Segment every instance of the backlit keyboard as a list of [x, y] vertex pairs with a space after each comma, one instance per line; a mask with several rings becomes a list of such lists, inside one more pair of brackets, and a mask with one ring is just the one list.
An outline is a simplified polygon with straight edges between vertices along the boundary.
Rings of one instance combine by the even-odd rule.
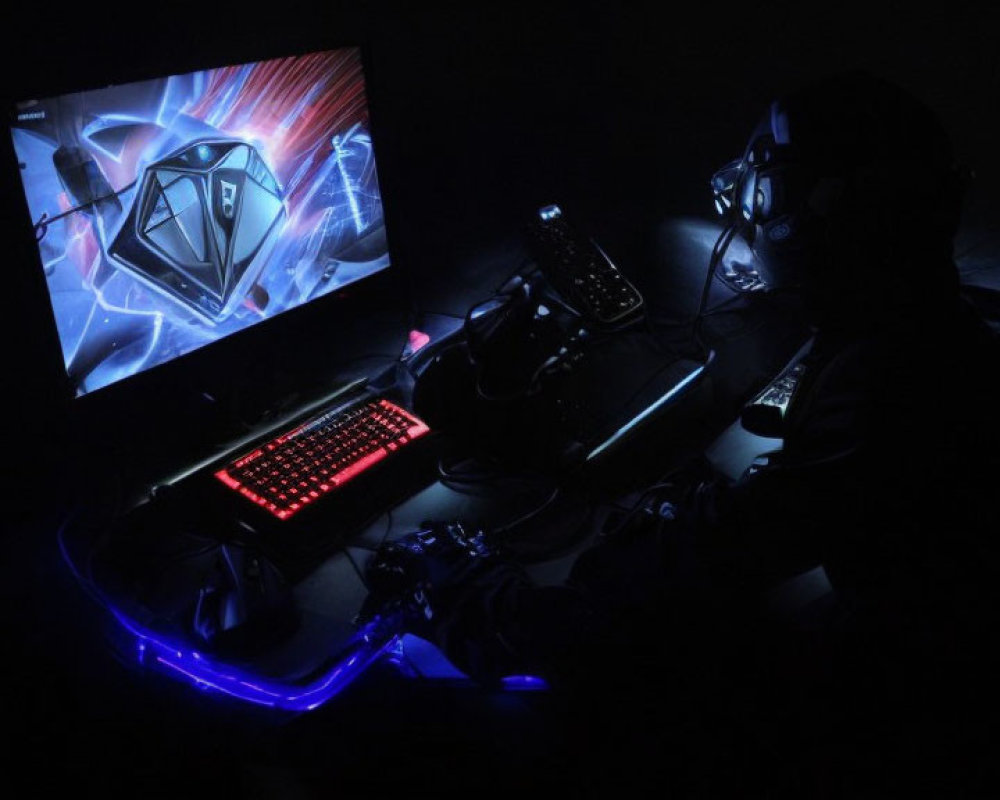
[[220, 481], [280, 519], [286, 519], [402, 447], [429, 431], [428, 426], [407, 411], [385, 399], [376, 399], [365, 403], [324, 413], [233, 461], [214, 474]]

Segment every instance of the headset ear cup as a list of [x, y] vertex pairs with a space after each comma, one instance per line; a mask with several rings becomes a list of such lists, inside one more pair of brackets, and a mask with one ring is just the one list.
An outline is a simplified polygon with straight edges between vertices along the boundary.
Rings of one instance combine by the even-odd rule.
[[792, 214], [784, 214], [759, 226], [764, 237], [770, 242], [776, 245], [794, 244], [797, 232], [797, 224]]

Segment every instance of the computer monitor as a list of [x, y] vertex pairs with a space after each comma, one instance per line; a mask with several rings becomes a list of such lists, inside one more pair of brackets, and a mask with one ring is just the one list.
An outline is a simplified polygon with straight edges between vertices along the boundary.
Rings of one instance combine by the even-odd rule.
[[12, 124], [13, 143], [67, 372], [75, 396], [84, 395], [165, 363], [387, 269], [391, 265], [370, 130], [369, 113], [360, 48], [340, 49], [211, 69], [19, 103]]

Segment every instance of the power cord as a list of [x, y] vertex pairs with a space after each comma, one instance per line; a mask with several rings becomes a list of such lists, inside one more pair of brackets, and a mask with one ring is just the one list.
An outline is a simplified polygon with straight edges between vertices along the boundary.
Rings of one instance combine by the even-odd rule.
[[[530, 485], [544, 479], [543, 475], [531, 473], [505, 473], [498, 468], [494, 470], [461, 471], [439, 459], [438, 468], [441, 484], [458, 493], [470, 494], [469, 487], [505, 483], [509, 483]], [[554, 502], [562, 490], [561, 485], [554, 485], [544, 501], [531, 510], [497, 527], [489, 529], [491, 534], [501, 534], [510, 531], [540, 514]]]
[[449, 466], [442, 457], [438, 462], [438, 473], [442, 482], [446, 482], [459, 485], [464, 484], [472, 485], [486, 483], [535, 483], [546, 478], [542, 474], [528, 472], [518, 473], [505, 472], [500, 465], [482, 470], [459, 470], [457, 465], [472, 459], [463, 459], [455, 464]]
[[546, 500], [530, 511], [510, 521], [499, 527], [491, 528], [491, 534], [500, 534], [508, 532], [533, 518], [537, 516], [550, 506], [560, 494], [561, 487], [556, 486]]
[[706, 315], [706, 308], [712, 285], [718, 266], [736, 235], [742, 228], [742, 224], [732, 223], [721, 232], [714, 245], [708, 266], [698, 308], [693, 321], [692, 336], [705, 356], [711, 351], [702, 338], [702, 323]]

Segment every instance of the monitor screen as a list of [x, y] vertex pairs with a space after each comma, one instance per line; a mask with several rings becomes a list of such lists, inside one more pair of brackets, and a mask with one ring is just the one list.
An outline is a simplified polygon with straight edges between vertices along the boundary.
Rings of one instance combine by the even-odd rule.
[[18, 104], [12, 126], [13, 141], [68, 375], [77, 397], [163, 363], [389, 267], [389, 257], [372, 144], [360, 49], [347, 48], [172, 76]]

